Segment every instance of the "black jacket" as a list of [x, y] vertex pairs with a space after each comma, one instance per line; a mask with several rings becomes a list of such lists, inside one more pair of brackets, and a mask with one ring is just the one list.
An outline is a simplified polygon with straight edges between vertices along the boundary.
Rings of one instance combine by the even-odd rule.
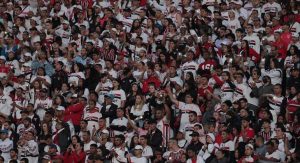
[[154, 150], [160, 148], [160, 145], [161, 147], [163, 141], [162, 132], [158, 129], [156, 128], [154, 132], [150, 133], [148, 133], [148, 135], [149, 141], [148, 139], [149, 144], [153, 149]]
[[118, 109], [117, 105], [116, 105], [112, 103], [109, 108], [108, 108], [106, 104], [104, 102], [102, 109], [101, 108], [101, 113], [103, 118], [109, 118], [110, 122], [110, 123], [115, 119], [117, 118], [116, 113], [117, 107]]
[[68, 76], [66, 72], [62, 70], [58, 71], [57, 71], [52, 75], [51, 80], [52, 81], [51, 84], [52, 82], [51, 87], [52, 85], [51, 89], [52, 91], [56, 89], [59, 89], [60, 90], [63, 83], [68, 83]]

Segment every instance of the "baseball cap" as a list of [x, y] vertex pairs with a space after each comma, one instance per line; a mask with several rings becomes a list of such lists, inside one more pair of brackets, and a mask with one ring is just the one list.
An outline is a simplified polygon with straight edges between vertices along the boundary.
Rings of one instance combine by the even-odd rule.
[[212, 139], [213, 143], [215, 140], [215, 136], [213, 135], [215, 134], [209, 133], [206, 135], [208, 136]]
[[109, 134], [109, 131], [106, 129], [105, 129], [100, 132], [103, 134]]
[[143, 147], [140, 145], [136, 145], [134, 149], [135, 150], [143, 150]]
[[109, 99], [114, 99], [114, 95], [112, 94], [107, 94], [103, 97], [111, 98]]
[[248, 144], [244, 147], [248, 147], [252, 149], [253, 151], [254, 148], [252, 144]]
[[0, 59], [6, 61], [6, 57], [4, 56], [0, 56]]
[[56, 109], [56, 110], [61, 111], [65, 111], [65, 107], [61, 106], [58, 106]]
[[74, 94], [70, 97], [75, 98], [79, 97], [78, 96], [77, 94]]

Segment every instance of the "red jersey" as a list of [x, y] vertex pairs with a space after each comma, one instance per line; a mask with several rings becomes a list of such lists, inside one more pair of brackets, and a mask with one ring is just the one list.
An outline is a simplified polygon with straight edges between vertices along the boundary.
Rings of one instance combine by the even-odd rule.
[[294, 114], [298, 109], [299, 107], [300, 109], [300, 100], [299, 102], [296, 98], [295, 100], [290, 100], [288, 101], [288, 105], [286, 109], [287, 109], [288, 115], [288, 120], [289, 122], [293, 122], [294, 120]]
[[147, 79], [143, 82], [143, 86], [142, 89], [143, 93], [147, 93], [149, 90], [149, 85], [150, 83], [154, 83], [155, 87], [158, 88], [159, 88], [161, 83], [160, 82], [158, 78], [154, 76], [149, 76], [151, 77], [147, 77], [149, 78]]
[[210, 59], [207, 60], [199, 65], [199, 69], [204, 70], [209, 70], [216, 66], [217, 65], [215, 61], [216, 60]]
[[82, 103], [76, 103], [78, 104], [71, 105], [68, 107], [67, 108], [64, 113], [64, 121], [66, 122], [70, 120], [71, 120], [74, 125], [79, 125], [80, 123], [81, 118], [83, 114], [84, 106]]

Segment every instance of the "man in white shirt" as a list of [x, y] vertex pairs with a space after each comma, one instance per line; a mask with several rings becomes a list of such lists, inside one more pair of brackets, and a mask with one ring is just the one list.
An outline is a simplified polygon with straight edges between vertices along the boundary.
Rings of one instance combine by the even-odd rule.
[[7, 117], [11, 114], [12, 104], [13, 103], [11, 97], [9, 95], [5, 95], [4, 93], [4, 89], [3, 85], [0, 85], [0, 114], [6, 117]]
[[192, 111], [196, 112], [197, 114], [198, 119], [200, 119], [201, 113], [199, 106], [193, 103], [193, 96], [190, 94], [186, 94], [185, 98], [185, 102], [181, 102], [176, 99], [172, 93], [171, 90], [167, 89], [168, 94], [171, 100], [175, 105], [175, 107], [181, 110], [181, 114], [180, 129], [184, 128], [187, 123], [189, 123], [189, 113]]
[[259, 159], [262, 160], [266, 161], [279, 162], [280, 160], [280, 156], [275, 147], [273, 142], [269, 141], [270, 142], [266, 143], [266, 148], [267, 152], [265, 156], [259, 156]]
[[146, 163], [148, 162], [146, 158], [147, 157], [142, 156], [143, 151], [143, 147], [140, 145], [136, 145], [134, 149], [134, 155], [133, 157], [129, 157], [130, 162], [133, 163]]

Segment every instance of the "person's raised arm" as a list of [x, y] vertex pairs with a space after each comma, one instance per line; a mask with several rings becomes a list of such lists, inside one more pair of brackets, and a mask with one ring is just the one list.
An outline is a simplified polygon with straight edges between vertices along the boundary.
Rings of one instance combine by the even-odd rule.
[[172, 91], [171, 93], [171, 89], [170, 86], [167, 86], [166, 89], [166, 91], [171, 101], [178, 107], [179, 105], [179, 101], [174, 97]]

